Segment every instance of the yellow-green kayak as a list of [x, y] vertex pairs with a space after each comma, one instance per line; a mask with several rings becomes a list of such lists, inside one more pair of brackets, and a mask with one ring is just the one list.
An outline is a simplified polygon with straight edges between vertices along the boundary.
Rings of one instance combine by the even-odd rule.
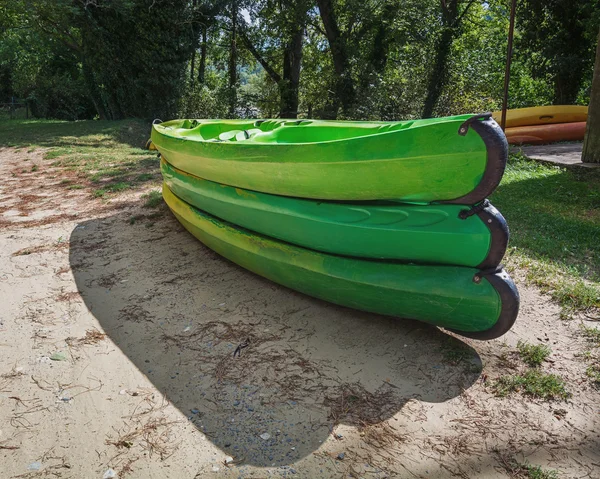
[[443, 202], [461, 204], [474, 204], [486, 198], [500, 182], [507, 159], [507, 145], [505, 136], [490, 114], [398, 122], [358, 122], [299, 120], [176, 120], [153, 125], [152, 143], [169, 163], [183, 172], [214, 182], [259, 192], [285, 196], [331, 200], [388, 200], [422, 203]]

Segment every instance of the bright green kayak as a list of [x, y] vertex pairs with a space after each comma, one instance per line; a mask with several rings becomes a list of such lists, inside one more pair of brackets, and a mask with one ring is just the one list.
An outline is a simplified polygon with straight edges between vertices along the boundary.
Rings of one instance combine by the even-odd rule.
[[519, 303], [518, 293], [508, 274], [501, 270], [482, 272], [468, 267], [411, 265], [342, 257], [310, 250], [253, 233], [204, 213], [176, 197], [165, 184], [163, 188], [164, 199], [183, 226], [207, 246], [223, 256], [245, 268], [280, 284], [333, 303], [381, 314], [415, 319], [456, 331], [463, 335], [480, 339], [495, 339], [508, 331], [516, 319]]
[[334, 202], [321, 202], [314, 200], [271, 195], [223, 185], [192, 176], [173, 167], [162, 159], [161, 169], [165, 183], [174, 194], [186, 202], [218, 218], [253, 231], [293, 244], [320, 251], [341, 255], [440, 264], [450, 264], [484, 268], [497, 267], [505, 252], [508, 240], [508, 229], [502, 215], [489, 203], [473, 209], [458, 205], [412, 205]]
[[152, 143], [170, 164], [189, 174], [219, 183], [260, 192], [286, 196], [331, 200], [390, 200], [419, 203], [446, 202], [461, 204], [474, 204], [486, 198], [500, 182], [507, 159], [507, 145], [505, 136], [490, 114], [398, 122], [357, 122], [302, 120], [176, 120], [153, 125]]

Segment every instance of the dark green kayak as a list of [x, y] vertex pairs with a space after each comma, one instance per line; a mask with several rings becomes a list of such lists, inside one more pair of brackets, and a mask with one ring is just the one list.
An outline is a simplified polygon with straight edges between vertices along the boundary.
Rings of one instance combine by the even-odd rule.
[[387, 200], [418, 203], [445, 202], [459, 204], [475, 204], [485, 199], [500, 182], [507, 159], [507, 143], [504, 134], [490, 114], [398, 122], [359, 122], [299, 120], [176, 120], [153, 125], [151, 142], [171, 165], [189, 174], [219, 183], [259, 192], [285, 196], [331, 200]]
[[183, 226], [207, 246], [223, 256], [245, 268], [280, 284], [330, 302], [375, 313], [419, 320], [455, 331], [463, 335], [479, 339], [491, 339], [501, 336], [510, 329], [517, 316], [519, 304], [518, 292], [508, 274], [502, 270], [480, 271], [468, 267], [413, 265], [342, 257], [314, 251], [263, 236], [220, 220], [197, 209], [178, 198], [164, 184], [163, 191], [164, 199]]
[[489, 202], [474, 208], [457, 205], [413, 205], [331, 202], [325, 202], [265, 194], [219, 184], [196, 177], [178, 170], [162, 159], [161, 169], [165, 183], [174, 194], [186, 202], [220, 219], [262, 234], [311, 249], [345, 256], [386, 259], [424, 263], [461, 265], [486, 269], [497, 266], [505, 253], [508, 240], [508, 229], [502, 216]]

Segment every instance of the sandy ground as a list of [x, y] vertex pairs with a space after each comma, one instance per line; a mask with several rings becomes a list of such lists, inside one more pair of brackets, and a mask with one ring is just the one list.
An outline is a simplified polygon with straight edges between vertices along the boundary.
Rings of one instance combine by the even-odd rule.
[[[586, 363], [578, 356], [587, 348], [576, 321], [560, 321], [558, 307], [537, 291], [520, 284], [523, 305], [516, 327], [503, 338], [488, 342], [468, 341], [416, 322], [386, 318], [330, 305], [268, 282], [217, 256], [189, 235], [163, 207], [158, 218], [141, 207], [140, 192], [124, 194], [111, 201], [92, 199], [88, 190], [67, 190], [41, 152], [0, 148], [0, 478], [170, 478], [359, 477], [370, 478], [521, 477], [510, 461], [516, 460], [555, 469], [567, 478], [600, 478], [600, 394], [585, 378]], [[542, 402], [518, 396], [496, 398], [489, 387], [493, 379], [522, 367], [511, 352], [519, 339], [547, 343], [554, 351], [544, 369], [564, 376], [573, 395], [567, 402]], [[248, 343], [235, 358], [236, 346]]]

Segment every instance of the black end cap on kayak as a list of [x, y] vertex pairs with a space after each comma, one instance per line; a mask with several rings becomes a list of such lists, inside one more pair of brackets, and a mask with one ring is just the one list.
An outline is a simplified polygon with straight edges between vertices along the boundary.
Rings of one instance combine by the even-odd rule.
[[477, 215], [490, 231], [490, 247], [487, 255], [483, 261], [476, 267], [483, 270], [496, 267], [500, 264], [506, 252], [510, 235], [509, 229], [506, 221], [502, 214], [488, 201], [486, 206], [482, 210], [477, 213]]
[[517, 288], [509, 274], [501, 267], [501, 266], [490, 271], [481, 271], [475, 275], [474, 280], [477, 282], [486, 280], [495, 288], [499, 295], [501, 304], [501, 311], [498, 319], [494, 326], [489, 329], [484, 331], [472, 332], [454, 330], [450, 330], [463, 336], [479, 340], [488, 340], [495, 339], [502, 336], [511, 329], [515, 322], [519, 311], [520, 301], [520, 297]]
[[458, 215], [460, 219], [464, 220], [476, 214], [490, 231], [490, 245], [486, 256], [481, 263], [476, 266], [479, 269], [484, 270], [497, 267], [500, 263], [506, 251], [509, 239], [509, 229], [506, 221], [502, 214], [486, 199], [469, 209], [462, 209]]
[[471, 127], [484, 141], [487, 151], [487, 159], [485, 171], [478, 185], [469, 193], [459, 198], [440, 202], [448, 204], [467, 204], [472, 205], [481, 201], [487, 197], [496, 189], [502, 178], [506, 165], [508, 157], [508, 143], [505, 135], [501, 128], [491, 115], [490, 113], [480, 115], [476, 115], [470, 118], [461, 125], [458, 132], [459, 135], [464, 136]]

